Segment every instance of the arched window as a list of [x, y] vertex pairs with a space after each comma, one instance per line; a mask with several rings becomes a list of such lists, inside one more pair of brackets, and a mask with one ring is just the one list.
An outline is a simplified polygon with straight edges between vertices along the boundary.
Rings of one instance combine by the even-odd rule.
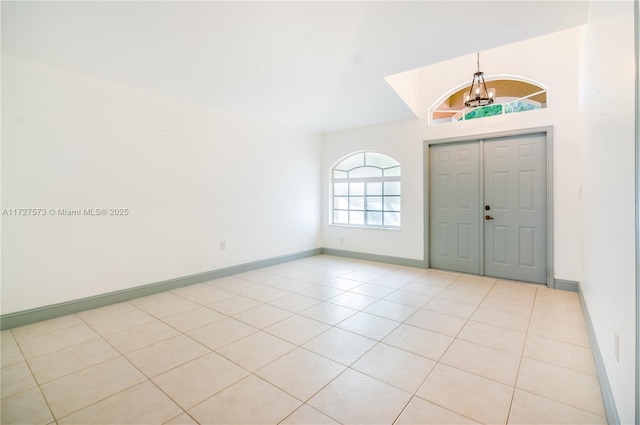
[[401, 220], [401, 168], [399, 163], [394, 159], [386, 155], [375, 152], [359, 152], [346, 157], [335, 166], [332, 171], [333, 203], [333, 224], [381, 228], [399, 228]]
[[547, 107], [547, 90], [539, 84], [521, 77], [506, 78], [486, 79], [486, 86], [490, 89], [494, 89], [496, 97], [494, 103], [487, 106], [475, 108], [466, 107], [463, 102], [464, 93], [469, 91], [470, 85], [454, 90], [437, 102], [431, 110], [431, 124], [434, 125], [449, 122], [456, 122], [496, 115], [508, 114], [545, 108]]

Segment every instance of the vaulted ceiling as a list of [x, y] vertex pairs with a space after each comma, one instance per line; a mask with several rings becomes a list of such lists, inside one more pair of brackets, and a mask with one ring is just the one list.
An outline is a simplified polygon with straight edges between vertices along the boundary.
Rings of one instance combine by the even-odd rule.
[[282, 125], [323, 132], [410, 118], [415, 116], [385, 80], [386, 76], [506, 44], [584, 24], [586, 19], [588, 4], [582, 1], [433, 1], [242, 2], [173, 1], [111, 2], [2, 1], [2, 53], [40, 63], [207, 105], [212, 108], [229, 110]]

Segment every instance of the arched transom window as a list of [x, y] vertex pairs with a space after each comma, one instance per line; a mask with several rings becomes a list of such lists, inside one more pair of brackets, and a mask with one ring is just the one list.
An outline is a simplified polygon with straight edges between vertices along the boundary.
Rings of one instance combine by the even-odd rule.
[[332, 170], [333, 202], [333, 224], [382, 228], [399, 228], [401, 221], [401, 168], [399, 163], [389, 156], [375, 152], [360, 152], [351, 155], [339, 162]]
[[545, 88], [538, 84], [531, 81], [524, 81], [524, 78], [520, 79], [511, 78], [491, 79], [487, 78], [486, 83], [487, 88], [495, 90], [495, 102], [488, 106], [473, 108], [465, 106], [463, 100], [464, 94], [469, 92], [470, 85], [457, 90], [445, 97], [443, 101], [435, 105], [431, 111], [431, 124], [433, 125], [450, 122], [456, 122], [498, 115], [509, 114], [540, 109], [547, 107], [547, 92]]

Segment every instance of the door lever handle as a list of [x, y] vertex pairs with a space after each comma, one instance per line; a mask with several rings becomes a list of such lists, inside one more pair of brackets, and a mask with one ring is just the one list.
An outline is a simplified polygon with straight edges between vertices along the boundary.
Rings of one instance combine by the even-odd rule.
[[485, 220], [492, 220], [495, 219], [491, 216], [490, 215], [486, 215], [485, 218]]

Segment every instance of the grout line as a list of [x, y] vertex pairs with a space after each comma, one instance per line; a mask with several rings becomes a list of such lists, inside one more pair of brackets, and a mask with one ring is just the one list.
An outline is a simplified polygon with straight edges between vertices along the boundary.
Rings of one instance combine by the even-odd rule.
[[520, 390], [518, 386], [518, 382], [520, 378], [520, 373], [522, 365], [522, 361], [524, 357], [524, 353], [525, 351], [534, 310], [538, 299], [538, 288], [536, 287], [533, 301], [530, 312], [529, 317], [527, 328], [525, 333], [525, 337], [519, 358], [519, 362], [517, 371], [516, 375], [516, 379], [513, 386], [514, 388], [509, 406], [509, 409], [507, 419], [507, 424], [512, 413], [513, 403], [515, 398], [515, 394], [516, 390]]

